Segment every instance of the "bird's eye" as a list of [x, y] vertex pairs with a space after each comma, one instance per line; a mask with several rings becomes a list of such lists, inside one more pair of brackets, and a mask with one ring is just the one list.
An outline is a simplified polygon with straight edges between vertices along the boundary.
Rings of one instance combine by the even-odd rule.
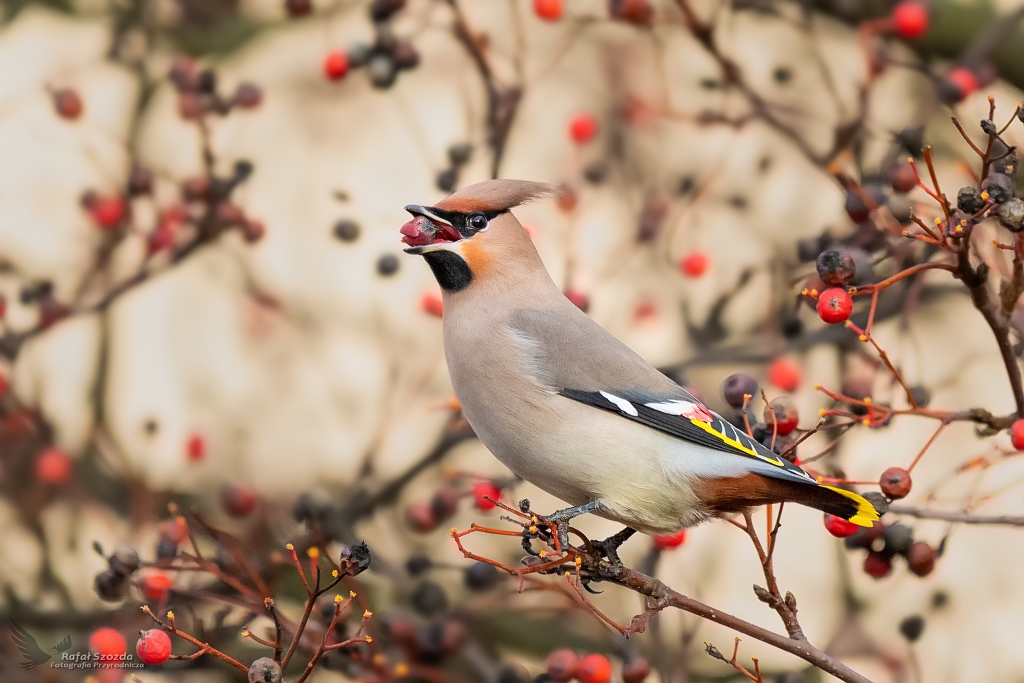
[[488, 221], [486, 217], [481, 213], [476, 213], [468, 216], [468, 226], [474, 230], [481, 230], [487, 227]]

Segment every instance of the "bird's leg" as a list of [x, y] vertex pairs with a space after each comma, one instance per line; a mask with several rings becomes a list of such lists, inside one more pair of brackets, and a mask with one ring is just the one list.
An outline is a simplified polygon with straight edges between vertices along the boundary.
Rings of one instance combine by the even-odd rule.
[[564, 553], [569, 546], [568, 538], [569, 532], [569, 526], [568, 522], [575, 517], [588, 513], [598, 509], [599, 504], [596, 500], [582, 505], [559, 510], [549, 515], [540, 518], [540, 520], [556, 528], [558, 545], [558, 552]]
[[619, 547], [636, 533], [635, 529], [626, 526], [624, 529], [602, 541], [592, 543], [593, 546], [607, 558], [611, 566], [613, 572], [618, 570], [623, 567], [622, 563], [617, 552]]

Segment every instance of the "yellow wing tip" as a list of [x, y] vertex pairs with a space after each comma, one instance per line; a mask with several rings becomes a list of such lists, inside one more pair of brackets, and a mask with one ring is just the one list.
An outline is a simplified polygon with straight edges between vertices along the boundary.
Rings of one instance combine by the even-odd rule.
[[856, 493], [843, 489], [835, 487], [823, 485], [826, 488], [842, 495], [854, 501], [857, 505], [857, 511], [848, 521], [860, 526], [869, 528], [872, 527], [874, 522], [879, 520], [879, 515], [877, 511], [871, 503], [863, 497]]

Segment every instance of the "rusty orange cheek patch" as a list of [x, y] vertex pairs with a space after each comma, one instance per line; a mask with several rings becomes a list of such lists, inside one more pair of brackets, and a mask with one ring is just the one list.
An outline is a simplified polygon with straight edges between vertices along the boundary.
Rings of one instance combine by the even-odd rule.
[[466, 261], [475, 277], [481, 277], [488, 271], [491, 265], [491, 257], [484, 246], [476, 239], [469, 239], [461, 244], [461, 249]]

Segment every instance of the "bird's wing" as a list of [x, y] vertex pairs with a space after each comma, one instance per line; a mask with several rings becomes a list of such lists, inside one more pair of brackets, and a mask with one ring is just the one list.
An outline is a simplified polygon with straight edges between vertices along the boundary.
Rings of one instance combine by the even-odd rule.
[[63, 652], [69, 649], [72, 643], [71, 638], [69, 633], [54, 648], [56, 652]]
[[688, 442], [718, 451], [747, 457], [764, 465], [757, 468], [759, 474], [806, 483], [817, 483], [813, 477], [799, 467], [777, 455], [695, 399], [668, 399], [658, 396], [645, 395], [637, 391], [618, 392], [610, 391], [587, 392], [564, 387], [559, 393], [566, 397], [619, 415]]
[[17, 648], [28, 661], [21, 664], [23, 668], [29, 669], [50, 659], [50, 655], [42, 651], [34, 637], [29, 634], [12, 616], [10, 619], [12, 636]]
[[524, 340], [531, 353], [533, 370], [538, 381], [568, 398], [612, 412], [683, 440], [712, 449], [747, 457], [766, 466], [757, 467], [760, 474], [814, 484], [814, 478], [800, 468], [780, 457], [715, 413], [566, 300], [550, 309], [518, 309], [511, 315], [511, 326]]

